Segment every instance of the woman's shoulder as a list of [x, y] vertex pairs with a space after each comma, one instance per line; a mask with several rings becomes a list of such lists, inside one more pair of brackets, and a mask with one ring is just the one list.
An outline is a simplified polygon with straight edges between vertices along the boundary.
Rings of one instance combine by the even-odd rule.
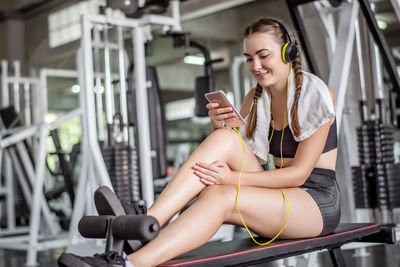
[[333, 92], [323, 80], [314, 74], [311, 73], [303, 70], [302, 73], [303, 73], [303, 77], [302, 88], [303, 88], [302, 93], [303, 97], [312, 97], [316, 95], [321, 95], [328, 96], [333, 99]]
[[301, 130], [300, 136], [295, 138], [296, 141], [301, 141], [306, 139], [310, 136], [323, 124], [333, 119], [335, 115], [334, 110], [334, 104], [333, 97], [327, 85], [317, 76], [311, 73], [303, 71], [303, 81], [298, 108], [299, 110], [298, 115], [298, 119]]
[[302, 70], [303, 76], [303, 85], [311, 86], [315, 87], [319, 89], [324, 89], [322, 90], [328, 89], [328, 88], [325, 82], [319, 77], [312, 73]]

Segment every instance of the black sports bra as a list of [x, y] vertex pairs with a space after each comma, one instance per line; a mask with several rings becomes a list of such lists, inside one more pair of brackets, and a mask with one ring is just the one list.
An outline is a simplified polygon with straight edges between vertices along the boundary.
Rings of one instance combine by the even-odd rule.
[[[286, 125], [283, 137], [282, 152], [282, 156], [285, 158], [294, 158], [299, 142], [296, 142], [291, 131]], [[337, 133], [336, 118], [334, 122], [331, 126], [329, 132], [324, 149], [322, 153], [330, 151], [337, 148]], [[283, 132], [275, 129], [273, 134], [272, 139], [270, 143], [269, 153], [276, 157], [281, 158], [280, 152], [280, 148], [282, 133]], [[270, 127], [269, 136], [271, 135], [272, 131], [272, 127]]]

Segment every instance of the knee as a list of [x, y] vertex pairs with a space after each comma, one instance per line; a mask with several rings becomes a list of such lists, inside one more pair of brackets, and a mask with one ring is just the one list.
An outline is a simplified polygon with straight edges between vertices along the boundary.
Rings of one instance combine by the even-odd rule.
[[211, 135], [215, 138], [220, 139], [225, 145], [226, 143], [227, 142], [232, 141], [237, 139], [237, 133], [233, 130], [229, 128], [225, 127], [215, 130]]
[[222, 208], [227, 213], [234, 212], [235, 208], [235, 200], [237, 189], [234, 185], [212, 185], [204, 188], [201, 192], [198, 199], [200, 201], [206, 201], [210, 202], [212, 206], [216, 205]]

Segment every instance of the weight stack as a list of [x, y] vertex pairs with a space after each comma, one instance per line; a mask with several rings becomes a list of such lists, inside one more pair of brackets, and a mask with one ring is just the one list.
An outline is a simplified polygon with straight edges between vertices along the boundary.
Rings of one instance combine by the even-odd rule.
[[136, 202], [140, 200], [140, 186], [138, 173], [136, 149], [124, 144], [118, 143], [117, 144], [107, 147], [103, 149], [103, 156], [114, 190], [118, 197], [130, 203]]
[[129, 147], [130, 169], [130, 180], [131, 184], [130, 184], [132, 192], [132, 198], [133, 202], [138, 202], [141, 200], [140, 189], [139, 171], [138, 166], [138, 160], [137, 151], [135, 147]]
[[353, 185], [355, 200], [355, 204], [356, 208], [370, 208], [372, 209], [377, 207], [376, 182], [374, 172], [374, 168], [368, 167], [366, 165], [362, 165], [353, 167], [352, 168], [353, 181]]
[[368, 121], [357, 129], [358, 147], [360, 166], [352, 167], [353, 182], [356, 208], [372, 208], [391, 209], [400, 205], [399, 197], [395, 193], [397, 189], [400, 177], [399, 167], [398, 164], [394, 164], [394, 160], [393, 143], [394, 145], [393, 129], [376, 121]]
[[400, 164], [388, 163], [386, 164], [377, 164], [375, 168], [375, 174], [377, 186], [377, 193], [378, 207], [382, 208], [391, 209], [398, 207], [400, 207], [400, 194], [399, 196], [400, 188]]

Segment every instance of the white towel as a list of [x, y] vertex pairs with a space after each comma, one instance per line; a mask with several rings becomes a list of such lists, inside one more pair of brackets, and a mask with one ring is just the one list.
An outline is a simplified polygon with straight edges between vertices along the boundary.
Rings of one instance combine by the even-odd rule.
[[[294, 101], [295, 85], [294, 73], [292, 72], [289, 88], [288, 101], [287, 100], [288, 110], [287, 117], [290, 130], [291, 130], [295, 140], [298, 142], [306, 139], [312, 135], [320, 126], [330, 121], [335, 117], [334, 106], [329, 90], [325, 83], [318, 77], [308, 72], [303, 71], [303, 83], [298, 105], [298, 119], [301, 131], [300, 135], [297, 137], [293, 134], [291, 116], [291, 109]], [[258, 158], [261, 165], [266, 164], [267, 154], [268, 135], [269, 131], [271, 116], [268, 102], [271, 103], [271, 95], [268, 88], [264, 88], [266, 94], [263, 93], [257, 102], [257, 124], [253, 135], [253, 139], [248, 139], [245, 134], [246, 130], [246, 126], [240, 127], [240, 132], [244, 140], [249, 146]], [[248, 115], [245, 119], [247, 125]]]

